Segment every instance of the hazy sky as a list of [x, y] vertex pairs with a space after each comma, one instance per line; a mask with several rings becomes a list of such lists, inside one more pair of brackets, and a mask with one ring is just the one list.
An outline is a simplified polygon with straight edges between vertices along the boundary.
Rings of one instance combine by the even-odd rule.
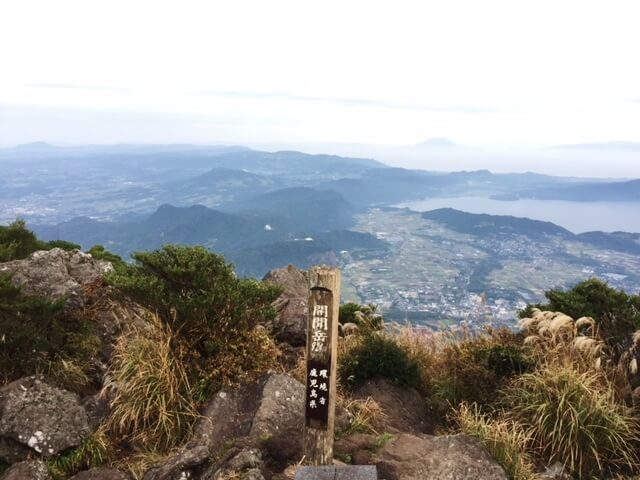
[[240, 1], [42, 0], [9, 0], [0, 2], [0, 146], [42, 140], [55, 143], [176, 142], [262, 144], [350, 143], [384, 145], [411, 145], [432, 137], [448, 137], [461, 144], [489, 147], [532, 146], [620, 140], [640, 142], [640, 2], [636, 0], [438, 1]]

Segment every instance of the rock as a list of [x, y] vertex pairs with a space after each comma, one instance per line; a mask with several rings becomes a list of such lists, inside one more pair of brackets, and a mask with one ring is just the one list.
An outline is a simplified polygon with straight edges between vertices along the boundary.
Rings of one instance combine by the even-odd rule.
[[367, 381], [355, 390], [353, 396], [360, 399], [370, 397], [377, 402], [386, 415], [384, 424], [377, 427], [392, 431], [415, 433], [433, 433], [433, 425], [429, 417], [425, 401], [418, 392], [410, 388], [402, 388], [392, 384], [389, 380], [380, 378]]
[[244, 480], [265, 480], [262, 471], [264, 465], [261, 452], [255, 448], [244, 448], [232, 457], [212, 473], [206, 473], [201, 476], [199, 480], [225, 480], [231, 478], [240, 478]]
[[507, 480], [507, 476], [504, 471], [480, 444], [477, 440], [465, 435], [440, 436], [416, 435], [401, 433], [385, 443], [376, 453], [376, 461], [379, 477], [388, 480]]
[[309, 291], [308, 290], [308, 273], [289, 264], [287, 267], [273, 270], [266, 274], [262, 280], [283, 287], [283, 292], [274, 303], [276, 309], [278, 313], [270, 328], [279, 341], [288, 343], [293, 347], [306, 345], [306, 327], [308, 312], [307, 308]]
[[78, 251], [64, 251], [58, 247], [48, 251], [39, 251], [35, 252], [25, 259], [8, 262], [0, 264], [0, 273], [12, 273], [12, 284], [21, 287], [22, 291], [27, 294], [44, 296], [55, 300], [67, 298], [68, 305], [79, 306], [83, 304], [82, 287], [99, 279], [107, 272], [114, 269], [109, 262], [96, 260], [89, 254]]
[[377, 438], [373, 435], [361, 433], [357, 433], [338, 440], [334, 443], [334, 454], [337, 458], [341, 458], [351, 461], [347, 462], [356, 465], [366, 465], [370, 464], [373, 453], [377, 445]]
[[552, 465], [546, 468], [539, 476], [540, 480], [571, 480], [572, 477], [570, 473], [566, 470], [564, 465], [560, 462], [557, 462]]
[[0, 476], [0, 480], [51, 480], [46, 464], [44, 462], [37, 460], [21, 461], [13, 465]]
[[[264, 442], [293, 441], [292, 446], [287, 451], [299, 461], [302, 449], [302, 438], [301, 433], [304, 422], [304, 386], [288, 375], [280, 374], [269, 374], [259, 381], [245, 384], [235, 388], [218, 392], [203, 412], [191, 440], [161, 466], [150, 471], [145, 475], [144, 480], [171, 480], [185, 472], [201, 467], [225, 450], [225, 444], [231, 441], [249, 447], [262, 446]], [[218, 464], [215, 469], [221, 468]]]
[[68, 449], [79, 445], [91, 432], [86, 411], [75, 394], [49, 385], [40, 378], [33, 376], [12, 382], [0, 388], [0, 451], [0, 459], [10, 463], [24, 460], [29, 452], [35, 452], [45, 457], [55, 455]]
[[129, 480], [130, 477], [118, 470], [110, 468], [101, 467], [97, 467], [86, 471], [81, 472], [70, 478], [70, 480]]

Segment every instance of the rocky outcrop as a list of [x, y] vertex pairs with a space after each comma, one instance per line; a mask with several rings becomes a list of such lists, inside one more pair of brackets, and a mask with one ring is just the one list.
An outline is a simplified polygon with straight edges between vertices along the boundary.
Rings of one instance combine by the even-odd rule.
[[11, 464], [26, 459], [29, 454], [37, 454], [43, 457], [49, 457], [79, 445], [91, 432], [86, 411], [75, 394], [49, 385], [40, 378], [33, 376], [14, 381], [0, 388], [0, 459]]
[[114, 267], [108, 262], [96, 260], [89, 254], [78, 251], [65, 251], [59, 248], [55, 248], [51, 250], [35, 252], [25, 259], [8, 262], [0, 264], [0, 273], [11, 273], [13, 284], [21, 287], [22, 291], [27, 294], [44, 296], [53, 299], [66, 299], [69, 304], [76, 306], [82, 305], [84, 301], [82, 287], [99, 279]]
[[477, 440], [465, 435], [438, 436], [416, 435], [401, 433], [385, 443], [376, 455], [376, 465], [378, 469], [378, 476], [387, 480], [508, 480], [505, 472], [479, 443]]
[[101, 467], [97, 467], [86, 471], [81, 472], [70, 478], [70, 480], [129, 480], [130, 477], [118, 470], [110, 468]]
[[220, 466], [214, 466], [203, 473], [198, 480], [225, 480], [235, 478], [240, 478], [244, 480], [265, 480], [262, 472], [264, 468], [264, 463], [262, 457], [262, 452], [256, 448], [245, 448], [230, 456], [228, 460], [223, 461]]
[[304, 386], [292, 377], [282, 374], [271, 374], [259, 381], [243, 385], [236, 388], [218, 392], [203, 412], [191, 440], [182, 448], [162, 465], [149, 471], [145, 476], [145, 480], [169, 480], [202, 466], [222, 452], [226, 443], [232, 440], [238, 444], [244, 444], [248, 447], [259, 447], [269, 441], [294, 441], [295, 447], [290, 453], [299, 460], [302, 450], [302, 430], [304, 422]]
[[356, 389], [353, 396], [362, 399], [370, 397], [377, 402], [385, 414], [384, 425], [376, 425], [377, 428], [389, 431], [415, 433], [433, 433], [433, 427], [425, 401], [419, 393], [413, 389], [396, 386], [388, 380], [381, 378], [367, 381]]
[[303, 346], [306, 342], [306, 333], [308, 294], [308, 276], [306, 271], [298, 269], [294, 266], [290, 265], [283, 268], [273, 270], [266, 274], [263, 280], [283, 288], [283, 292], [274, 303], [277, 312], [277, 317], [269, 327], [278, 340], [294, 346]]
[[30, 460], [17, 463], [11, 466], [0, 478], [0, 480], [51, 480], [46, 464], [44, 462], [35, 460]]

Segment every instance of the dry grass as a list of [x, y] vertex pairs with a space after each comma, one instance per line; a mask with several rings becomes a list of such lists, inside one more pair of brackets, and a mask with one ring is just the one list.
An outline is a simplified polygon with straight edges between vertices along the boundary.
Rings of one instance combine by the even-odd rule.
[[115, 347], [105, 387], [111, 395], [112, 412], [108, 425], [112, 433], [119, 438], [125, 438], [132, 444], [163, 451], [177, 444], [187, 435], [196, 417], [196, 405], [191, 394], [191, 389], [185, 367], [172, 348], [173, 337], [170, 330], [156, 316], [152, 316], [145, 330], [134, 326], [129, 333], [120, 337]]
[[342, 396], [341, 401], [342, 405], [349, 413], [352, 419], [349, 427], [342, 435], [347, 436], [353, 433], [369, 433], [379, 435], [386, 430], [386, 415], [378, 403], [370, 397], [363, 399], [354, 399]]
[[493, 419], [481, 414], [476, 405], [470, 406], [463, 402], [455, 412], [455, 420], [461, 431], [478, 439], [487, 449], [492, 456], [504, 469], [511, 480], [535, 480], [541, 478], [536, 473], [533, 460], [527, 452], [530, 442], [530, 437], [518, 423], [503, 419]]
[[637, 419], [632, 412], [618, 402], [613, 387], [599, 371], [580, 371], [569, 365], [549, 364], [533, 372], [520, 376], [506, 391], [507, 413], [512, 421], [520, 423], [532, 441], [532, 445], [551, 463], [559, 461], [565, 464], [575, 473], [586, 479], [607, 472], [627, 469], [638, 466], [637, 442], [640, 437], [640, 430]]
[[120, 460], [115, 463], [115, 467], [123, 471], [128, 472], [133, 480], [143, 480], [145, 473], [154, 467], [162, 464], [167, 459], [167, 455], [161, 454], [154, 451], [147, 451], [141, 450]]

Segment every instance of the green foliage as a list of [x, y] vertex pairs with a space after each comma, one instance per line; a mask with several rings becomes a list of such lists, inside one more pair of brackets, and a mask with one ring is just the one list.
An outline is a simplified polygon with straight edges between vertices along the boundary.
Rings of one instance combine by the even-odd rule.
[[354, 387], [370, 379], [377, 378], [387, 378], [397, 385], [422, 389], [422, 377], [419, 364], [410, 358], [406, 350], [392, 337], [381, 334], [372, 333], [363, 336], [359, 344], [349, 350], [339, 359], [340, 363], [338, 372], [343, 386]]
[[384, 322], [383, 317], [377, 310], [377, 305], [373, 304], [363, 305], [349, 302], [340, 306], [339, 315], [339, 322], [342, 326], [347, 323], [354, 323], [359, 327], [360, 331], [369, 332], [383, 329]]
[[54, 480], [65, 480], [83, 470], [102, 465], [110, 460], [114, 457], [114, 447], [107, 435], [105, 429], [102, 425], [92, 434], [87, 438], [76, 448], [53, 458], [47, 461], [47, 466], [50, 474]]
[[431, 382], [432, 396], [436, 409], [442, 413], [452, 407], [455, 408], [463, 402], [474, 403], [483, 406], [492, 404], [495, 400], [495, 392], [507, 383], [509, 379], [531, 369], [533, 364], [520, 342], [520, 338], [507, 332], [500, 332], [494, 335], [486, 335], [450, 343], [442, 349], [435, 363]]
[[45, 243], [46, 249], [59, 248], [66, 251], [80, 250], [81, 246], [77, 244], [64, 240], [53, 240]]
[[550, 365], [519, 377], [506, 391], [507, 405], [507, 415], [520, 424], [532, 442], [531, 449], [539, 453], [549, 464], [559, 460], [582, 478], [589, 478], [638, 466], [637, 442], [640, 431], [637, 417], [617, 401], [614, 389], [597, 371], [579, 372], [570, 366]]
[[0, 382], [6, 382], [38, 372], [49, 373], [52, 365], [62, 361], [77, 363], [87, 370], [91, 368], [86, 358], [92, 355], [96, 348], [97, 337], [92, 333], [88, 322], [66, 317], [62, 314], [64, 301], [53, 302], [40, 297], [24, 295], [18, 287], [13, 286], [8, 276], [0, 274], [0, 327], [2, 348], [0, 348]]
[[355, 314], [356, 312], [360, 311], [361, 305], [353, 302], [349, 302], [340, 305], [339, 310], [339, 324], [351, 323], [356, 323]]
[[201, 247], [191, 247], [168, 245], [162, 249], [151, 252], [141, 252], [133, 255], [135, 263], [118, 269], [109, 276], [109, 280], [122, 292], [137, 302], [158, 313], [161, 320], [170, 328], [173, 335], [173, 349], [189, 367], [189, 381], [198, 386], [204, 398], [215, 388], [235, 380], [249, 369], [262, 368], [274, 360], [272, 351], [261, 336], [251, 333], [260, 319], [273, 319], [276, 313], [271, 304], [280, 293], [280, 288], [251, 279], [236, 278], [231, 266], [225, 262], [224, 258]]
[[111, 262], [114, 267], [120, 267], [125, 265], [125, 263], [121, 257], [105, 249], [105, 247], [101, 245], [95, 245], [89, 249], [87, 253], [91, 254], [94, 259], [98, 260], [102, 260]]
[[604, 282], [597, 279], [589, 279], [578, 284], [569, 291], [551, 290], [545, 293], [549, 303], [538, 305], [530, 305], [519, 313], [521, 318], [530, 317], [534, 306], [544, 311], [560, 311], [576, 319], [584, 316], [591, 317], [597, 320], [599, 328], [599, 335], [611, 349], [615, 359], [627, 346], [633, 332], [640, 328], [640, 295], [628, 295], [624, 292], [610, 287]]
[[48, 249], [46, 243], [38, 240], [34, 233], [27, 229], [25, 221], [21, 219], [18, 219], [7, 226], [0, 226], [0, 262], [4, 262], [24, 258], [35, 251]]

